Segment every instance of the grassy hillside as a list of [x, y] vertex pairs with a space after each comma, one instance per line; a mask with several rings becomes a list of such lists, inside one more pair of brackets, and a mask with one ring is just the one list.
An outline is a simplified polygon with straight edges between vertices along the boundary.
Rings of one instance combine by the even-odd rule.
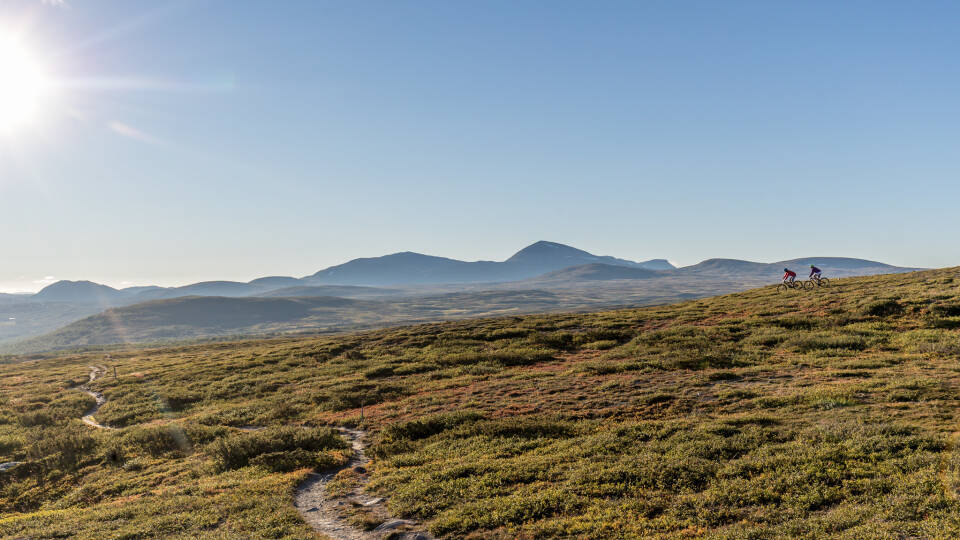
[[[668, 306], [585, 314], [540, 315], [431, 324], [334, 337], [266, 340], [124, 351], [103, 355], [65, 355], [0, 367], [0, 461], [26, 462], [0, 474], [0, 536], [150, 537], [154, 536], [303, 538], [312, 534], [292, 506], [292, 489], [311, 469], [344, 462], [348, 450], [326, 426], [357, 425], [372, 433], [369, 491], [386, 496], [392, 513], [423, 520], [434, 534], [451, 538], [684, 537], [727, 538], [827, 537], [952, 538], [960, 536], [960, 456], [956, 451], [960, 422], [960, 269], [838, 280], [832, 289], [779, 295], [771, 287]], [[108, 399], [96, 419], [119, 430], [97, 431], [79, 423], [94, 399], [71, 388], [85, 379], [90, 364], [116, 365], [119, 375], [92, 384]], [[348, 468], [330, 485], [334, 495], [356, 479]], [[362, 509], [346, 504], [359, 526], [377, 524]], [[247, 433], [243, 426], [267, 427]]]
[[27, 352], [110, 344], [173, 341], [230, 336], [266, 336], [276, 334], [334, 332], [417, 322], [549, 312], [594, 310], [629, 304], [636, 305], [675, 302], [686, 298], [713, 295], [720, 291], [740, 290], [749, 287], [740, 279], [703, 282], [667, 279], [653, 285], [634, 281], [607, 282], [594, 287], [560, 289], [552, 282], [553, 290], [533, 289], [529, 283], [509, 289], [467, 291], [385, 299], [352, 299], [316, 296], [264, 298], [189, 297], [155, 301], [114, 308], [79, 320], [47, 334], [0, 347], [0, 352]]

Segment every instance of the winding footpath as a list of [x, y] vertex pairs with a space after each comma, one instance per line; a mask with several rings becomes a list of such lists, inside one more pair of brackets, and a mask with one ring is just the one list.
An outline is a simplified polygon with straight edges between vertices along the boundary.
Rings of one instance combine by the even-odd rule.
[[[393, 540], [433, 540], [432, 536], [424, 531], [415, 530], [417, 523], [413, 521], [400, 519], [386, 519], [370, 532], [358, 528], [344, 517], [350, 507], [362, 507], [366, 511], [382, 516], [388, 516], [384, 498], [374, 498], [362, 492], [362, 488], [368, 482], [367, 467], [371, 460], [365, 455], [363, 440], [367, 434], [363, 431], [344, 428], [340, 428], [340, 432], [349, 442], [353, 451], [353, 457], [346, 465], [321, 472], [311, 473], [306, 480], [297, 487], [295, 494], [295, 505], [305, 521], [317, 531], [335, 540], [378, 540], [388, 536]], [[338, 473], [347, 469], [352, 469], [358, 474], [359, 484], [343, 498], [331, 498], [327, 492], [327, 486]]]
[[[409, 520], [387, 518], [372, 531], [362, 530], [349, 521], [346, 510], [361, 507], [366, 511], [379, 516], [389, 516], [384, 498], [373, 498], [361, 491], [368, 481], [367, 470], [370, 459], [366, 455], [363, 440], [367, 435], [363, 431], [344, 428], [339, 428], [342, 436], [349, 442], [354, 454], [346, 465], [324, 471], [311, 473], [295, 490], [294, 505], [305, 521], [316, 531], [334, 540], [381, 540], [388, 537], [392, 540], [433, 540], [433, 536], [424, 531], [415, 530], [417, 523]], [[112, 430], [118, 429], [99, 423], [94, 416], [106, 402], [104, 395], [92, 389], [90, 385], [106, 373], [107, 369], [99, 366], [90, 366], [89, 381], [74, 388], [95, 398], [95, 405], [82, 416], [82, 421], [87, 425], [97, 429]], [[348, 469], [353, 469], [358, 475], [359, 482], [344, 498], [333, 498], [327, 492], [327, 486], [339, 472]], [[239, 429], [246, 432], [258, 431], [265, 428], [257, 426], [249, 426]], [[16, 466], [20, 463], [0, 464], [0, 468]]]
[[84, 414], [81, 419], [84, 423], [94, 428], [110, 430], [117, 429], [97, 422], [94, 416], [106, 401], [102, 393], [92, 390], [90, 384], [102, 376], [106, 373], [106, 369], [96, 366], [89, 366], [90, 370], [89, 379], [86, 383], [76, 388], [96, 399], [93, 407]]

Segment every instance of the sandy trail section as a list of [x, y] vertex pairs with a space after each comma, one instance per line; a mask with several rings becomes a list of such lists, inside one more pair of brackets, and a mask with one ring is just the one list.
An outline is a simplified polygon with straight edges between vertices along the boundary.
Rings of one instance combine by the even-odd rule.
[[[415, 530], [417, 525], [414, 521], [390, 518], [383, 498], [373, 498], [361, 491], [367, 480], [366, 470], [370, 460], [366, 455], [363, 440], [367, 434], [363, 431], [344, 428], [340, 428], [341, 433], [351, 445], [353, 456], [345, 466], [312, 473], [295, 489], [295, 505], [305, 521], [316, 531], [334, 540], [381, 540], [389, 536], [391, 540], [434, 540], [428, 532]], [[91, 366], [88, 382], [75, 388], [95, 398], [95, 405], [83, 415], [82, 421], [90, 427], [111, 430], [117, 429], [97, 422], [95, 415], [106, 401], [103, 394], [92, 389], [90, 384], [106, 374], [107, 369], [99, 366]], [[343, 498], [334, 498], [328, 495], [326, 487], [339, 472], [351, 468], [359, 474], [360, 483]], [[377, 515], [386, 517], [380, 525], [369, 531], [357, 527], [345, 516], [351, 507], [361, 507]], [[244, 426], [240, 431], [253, 432], [264, 428], [255, 426]]]
[[[416, 530], [417, 523], [409, 520], [395, 519], [385, 519], [382, 524], [370, 531], [364, 530], [353, 524], [344, 516], [351, 506], [364, 508], [382, 516], [388, 516], [384, 499], [371, 497], [362, 492], [362, 487], [367, 481], [366, 470], [370, 460], [365, 454], [363, 440], [366, 435], [363, 431], [344, 428], [340, 428], [341, 433], [350, 443], [353, 450], [353, 458], [344, 466], [320, 472], [313, 473], [297, 487], [295, 495], [295, 505], [305, 521], [317, 531], [335, 540], [379, 540], [388, 536], [392, 539], [401, 540], [433, 540], [428, 532]], [[351, 468], [359, 474], [360, 485], [342, 498], [331, 498], [327, 492], [327, 486], [339, 472]]]
[[95, 399], [95, 405], [82, 416], [81, 420], [86, 424], [94, 428], [111, 430], [115, 428], [97, 422], [94, 416], [106, 401], [102, 393], [92, 390], [89, 384], [106, 374], [106, 368], [95, 366], [89, 366], [90, 370], [89, 379], [86, 383], [76, 388], [89, 395]]

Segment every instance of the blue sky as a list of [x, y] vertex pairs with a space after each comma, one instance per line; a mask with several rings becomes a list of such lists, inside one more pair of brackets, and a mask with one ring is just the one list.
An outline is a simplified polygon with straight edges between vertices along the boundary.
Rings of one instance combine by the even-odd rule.
[[118, 285], [307, 274], [355, 257], [409, 250], [470, 260], [503, 258], [540, 238], [567, 243], [593, 252], [635, 259], [664, 258], [686, 265], [714, 256], [769, 261], [805, 256], [853, 256], [912, 266], [960, 265], [956, 244], [960, 126], [960, 58], [955, 24], [960, 6], [951, 2], [679, 2], [385, 1], [381, 2], [87, 1], [48, 2], [9, 0], [0, 4], [0, 32], [20, 34], [58, 86], [40, 118], [0, 140], [0, 290], [34, 290], [50, 279], [88, 279]]

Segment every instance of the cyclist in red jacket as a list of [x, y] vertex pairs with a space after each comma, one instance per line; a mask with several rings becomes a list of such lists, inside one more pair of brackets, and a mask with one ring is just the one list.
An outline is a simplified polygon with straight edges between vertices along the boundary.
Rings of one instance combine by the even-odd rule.
[[782, 280], [783, 283], [793, 283], [798, 274], [792, 271], [787, 268], [784, 268], [784, 274]]

